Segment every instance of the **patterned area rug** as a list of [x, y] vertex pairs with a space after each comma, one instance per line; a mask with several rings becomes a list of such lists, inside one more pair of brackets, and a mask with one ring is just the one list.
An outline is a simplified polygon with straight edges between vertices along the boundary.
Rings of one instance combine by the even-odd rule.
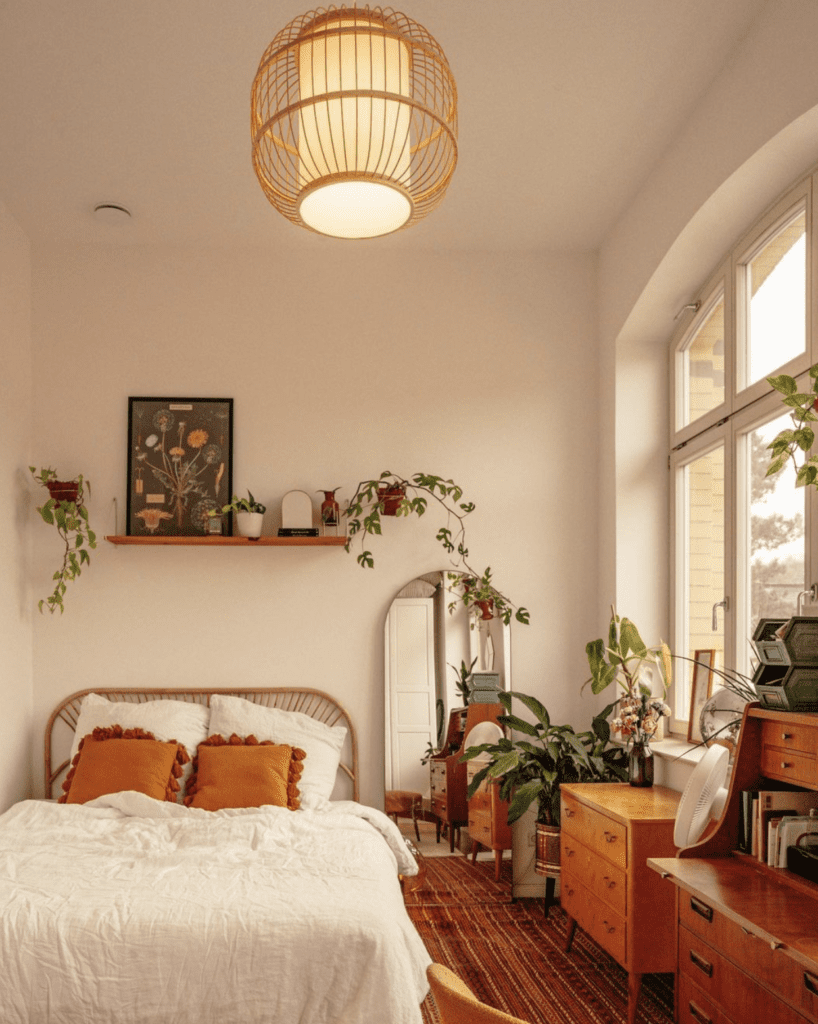
[[[511, 904], [510, 864], [505, 867], [500, 883], [494, 881], [494, 863], [472, 863], [458, 856], [428, 860], [424, 890], [406, 895], [407, 910], [434, 961], [444, 964], [460, 976], [480, 1000], [533, 1024], [623, 1024], [627, 1019], [627, 973], [578, 927], [570, 954], [565, 954], [566, 918], [559, 906], [553, 906], [545, 918], [542, 900], [523, 899]], [[673, 975], [648, 975], [644, 978], [637, 1016], [639, 1024], [673, 1024]], [[425, 1024], [440, 1024], [431, 996], [422, 1006]]]

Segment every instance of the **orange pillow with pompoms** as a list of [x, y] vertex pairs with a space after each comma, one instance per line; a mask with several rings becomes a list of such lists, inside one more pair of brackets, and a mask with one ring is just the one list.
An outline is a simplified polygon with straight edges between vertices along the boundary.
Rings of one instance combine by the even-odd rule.
[[64, 793], [58, 801], [65, 803], [85, 803], [99, 796], [117, 792], [135, 790], [161, 801], [175, 801], [183, 765], [189, 761], [185, 747], [175, 741], [165, 742], [157, 741], [152, 733], [138, 728], [123, 730], [121, 726], [115, 725], [107, 728], [98, 728], [83, 738], [63, 785]]
[[294, 810], [300, 808], [300, 796], [298, 782], [302, 772], [302, 762], [306, 756], [303, 750], [284, 744], [274, 744], [270, 741], [259, 742], [253, 735], [244, 739], [234, 734], [227, 740], [217, 733], [199, 745], [186, 790], [185, 805], [213, 811], [228, 808], [241, 808], [274, 805]]

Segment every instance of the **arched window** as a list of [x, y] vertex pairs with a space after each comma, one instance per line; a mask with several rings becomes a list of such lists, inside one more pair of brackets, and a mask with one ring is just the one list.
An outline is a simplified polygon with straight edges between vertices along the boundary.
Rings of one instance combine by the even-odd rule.
[[[751, 639], [758, 620], [796, 615], [799, 597], [818, 576], [818, 538], [809, 524], [817, 523], [818, 490], [797, 488], [792, 467], [772, 477], [765, 476], [770, 460], [767, 445], [790, 421], [780, 395], [771, 388], [766, 378], [782, 373], [808, 380], [807, 371], [818, 359], [815, 274], [818, 239], [813, 217], [813, 195], [818, 179], [814, 170], [790, 189], [737, 243], [691, 301], [671, 344], [671, 602], [673, 651], [693, 659], [696, 651], [716, 650], [716, 664], [753, 675]], [[681, 730], [689, 716], [691, 665], [679, 661], [673, 695], [674, 726]], [[805, 599], [804, 613], [818, 613]]]

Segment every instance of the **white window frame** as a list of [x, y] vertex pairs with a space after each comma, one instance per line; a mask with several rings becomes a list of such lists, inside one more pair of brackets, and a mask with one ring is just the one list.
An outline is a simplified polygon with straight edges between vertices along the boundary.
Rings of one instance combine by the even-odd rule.
[[[747, 521], [738, 521], [737, 466], [736, 452], [742, 435], [784, 410], [779, 393], [771, 390], [766, 378], [748, 385], [743, 382], [747, 301], [744, 287], [746, 263], [802, 208], [805, 212], [806, 239], [806, 351], [771, 371], [769, 375], [785, 373], [798, 378], [818, 361], [818, 230], [813, 213], [813, 196], [818, 194], [818, 169], [813, 169], [784, 193], [744, 234], [692, 298], [693, 316], [685, 319], [671, 338], [670, 381], [670, 512], [671, 650], [687, 654], [684, 592], [687, 529], [684, 488], [678, 485], [680, 470], [723, 443], [725, 459], [725, 593], [730, 605], [724, 620], [724, 655], [726, 667], [746, 671], [750, 662], [737, 648], [737, 622], [746, 620], [747, 575], [736, 554], [746, 549]], [[686, 382], [684, 352], [710, 313], [722, 287], [724, 296], [725, 401], [688, 425], [683, 423]], [[805, 569], [807, 584], [818, 581], [818, 490], [810, 487], [805, 507], [806, 562]], [[677, 714], [675, 693], [669, 695], [674, 713], [670, 721], [671, 732], [686, 734], [688, 722], [681, 713]], [[804, 612], [818, 614], [818, 605], [804, 604]], [[680, 662], [678, 672], [688, 663]]]

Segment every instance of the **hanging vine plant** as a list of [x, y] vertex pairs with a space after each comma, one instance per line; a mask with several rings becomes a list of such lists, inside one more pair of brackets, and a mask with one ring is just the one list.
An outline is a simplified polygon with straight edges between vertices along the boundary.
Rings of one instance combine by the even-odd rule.
[[367, 538], [382, 535], [382, 517], [423, 516], [431, 504], [446, 512], [446, 521], [437, 531], [436, 538], [451, 558], [453, 568], [448, 574], [454, 599], [449, 606], [450, 612], [461, 602], [472, 611], [479, 606], [478, 599], [491, 601], [493, 612], [507, 624], [514, 618], [525, 625], [530, 621], [527, 609], [517, 606], [493, 585], [490, 566], [481, 573], [471, 567], [466, 539], [466, 519], [476, 508], [473, 502], [463, 500], [463, 489], [452, 480], [431, 474], [417, 473], [408, 478], [385, 470], [379, 477], [360, 482], [343, 514], [348, 519], [346, 550], [350, 551], [355, 538], [360, 539], [360, 551], [356, 557], [359, 565], [365, 568], [374, 568], [374, 556], [366, 546]]
[[37, 511], [45, 523], [56, 528], [64, 547], [62, 563], [53, 576], [55, 587], [51, 594], [37, 603], [41, 614], [46, 607], [52, 615], [57, 609], [63, 614], [67, 583], [77, 579], [81, 573], [82, 566], [90, 563], [89, 548], [94, 549], [96, 545], [96, 536], [89, 523], [88, 512], [84, 503], [85, 487], [90, 494], [90, 483], [80, 474], [74, 481], [59, 481], [55, 470], [46, 467], [37, 472], [35, 466], [29, 466], [30, 471], [35, 481], [49, 490], [49, 498]]

